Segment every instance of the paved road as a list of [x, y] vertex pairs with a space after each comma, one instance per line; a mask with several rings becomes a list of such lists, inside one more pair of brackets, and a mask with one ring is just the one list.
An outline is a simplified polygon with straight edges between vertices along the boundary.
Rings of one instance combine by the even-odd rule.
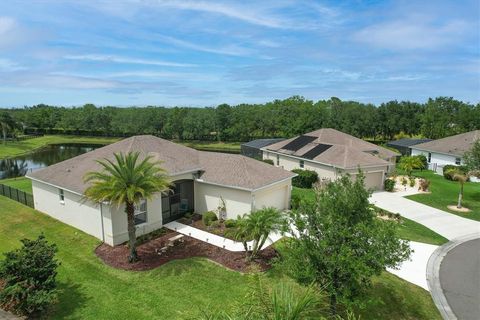
[[439, 275], [441, 287], [451, 309], [460, 320], [476, 320], [480, 319], [480, 239], [475, 239], [463, 243], [450, 250], [443, 259], [440, 266]]

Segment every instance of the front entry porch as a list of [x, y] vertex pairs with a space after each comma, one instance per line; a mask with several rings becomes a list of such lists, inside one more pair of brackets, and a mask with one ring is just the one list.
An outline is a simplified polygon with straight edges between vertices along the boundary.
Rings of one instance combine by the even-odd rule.
[[186, 213], [194, 211], [194, 184], [193, 180], [179, 180], [174, 182], [173, 183], [170, 192], [166, 195], [162, 195], [162, 218], [163, 224], [165, 224], [183, 217]]

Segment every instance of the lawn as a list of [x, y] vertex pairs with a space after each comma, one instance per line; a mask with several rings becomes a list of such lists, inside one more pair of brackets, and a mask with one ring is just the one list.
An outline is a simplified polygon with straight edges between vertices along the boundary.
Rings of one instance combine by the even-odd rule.
[[0, 180], [0, 184], [8, 185], [9, 186], [31, 194], [32, 194], [32, 187], [31, 180], [27, 178], [23, 177], [18, 177], [20, 178], [16, 178]]
[[[402, 222], [397, 229], [400, 237], [407, 240], [426, 243], [430, 244], [439, 245], [446, 243], [448, 240], [435, 232], [420, 224], [414, 221], [402, 217]], [[315, 196], [313, 189], [305, 189], [293, 187], [292, 195], [296, 195], [301, 197], [307, 200], [313, 200]]]
[[47, 145], [51, 144], [74, 143], [99, 144], [109, 144], [117, 141], [121, 138], [101, 137], [89, 137], [79, 136], [57, 135], [46, 135], [44, 136], [30, 139], [16, 142], [7, 142], [6, 145], [0, 144], [0, 159], [5, 158], [17, 156], [29, 153], [36, 149], [41, 148]]
[[228, 142], [208, 141], [173, 141], [179, 143], [192, 148], [199, 150], [208, 151], [221, 152], [236, 153], [240, 153], [240, 148], [241, 142]]
[[471, 212], [463, 213], [450, 210], [446, 207], [449, 205], [455, 205], [457, 201], [460, 188], [459, 182], [451, 181], [446, 179], [441, 175], [436, 174], [431, 171], [417, 171], [413, 173], [415, 176], [429, 179], [431, 182], [430, 186], [431, 192], [430, 194], [420, 194], [409, 196], [407, 198], [460, 216], [463, 217], [475, 220], [480, 221], [480, 183], [467, 182], [464, 187], [463, 206], [472, 210]]
[[[0, 253], [19, 247], [19, 240], [25, 237], [32, 238], [43, 232], [48, 239], [58, 245], [58, 258], [61, 263], [58, 276], [60, 290], [59, 301], [48, 318], [53, 319], [148, 319], [156, 318], [167, 319], [191, 319], [196, 317], [202, 307], [228, 308], [236, 302], [241, 301], [252, 286], [251, 277], [230, 271], [207, 260], [198, 258], [175, 261], [151, 271], [141, 272], [132, 272], [117, 270], [105, 265], [94, 255], [93, 250], [100, 243], [96, 239], [18, 203], [0, 196]], [[386, 272], [374, 280], [374, 285], [365, 299], [370, 301], [364, 309], [356, 311], [365, 319], [441, 319], [428, 292]], [[277, 283], [284, 277], [274, 269], [260, 276], [266, 285]]]

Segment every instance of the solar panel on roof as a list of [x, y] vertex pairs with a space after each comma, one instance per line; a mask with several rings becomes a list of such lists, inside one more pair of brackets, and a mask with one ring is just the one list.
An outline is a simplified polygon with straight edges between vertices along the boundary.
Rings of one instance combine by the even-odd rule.
[[319, 144], [313, 148], [301, 156], [301, 157], [309, 159], [313, 159], [330, 148], [333, 145]]
[[317, 137], [302, 135], [290, 142], [281, 149], [283, 149], [292, 151], [296, 151], [300, 149], [309, 143], [310, 143], [317, 139]]

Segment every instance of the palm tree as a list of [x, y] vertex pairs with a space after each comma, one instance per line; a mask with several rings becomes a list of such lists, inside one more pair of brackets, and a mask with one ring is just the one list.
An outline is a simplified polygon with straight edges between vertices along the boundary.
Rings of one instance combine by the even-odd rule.
[[462, 208], [462, 202], [464, 190], [464, 185], [468, 180], [469, 179], [469, 175], [458, 170], [456, 170], [452, 177], [454, 181], [458, 181], [460, 185], [460, 190], [458, 198], [457, 208], [460, 209]]
[[[246, 214], [238, 218], [236, 225], [230, 233], [231, 236], [237, 241], [242, 242], [246, 252], [246, 259], [251, 260], [255, 259], [263, 247], [271, 232], [281, 232], [285, 225], [285, 218], [281, 211], [275, 208], [265, 208], [261, 210], [255, 211], [249, 214]], [[247, 242], [252, 240], [253, 242], [251, 247], [249, 247]]]
[[120, 153], [114, 153], [116, 162], [106, 159], [97, 161], [102, 167], [102, 171], [94, 172], [89, 172], [85, 175], [84, 180], [91, 183], [85, 191], [85, 198], [98, 203], [107, 202], [118, 207], [125, 205], [125, 212], [127, 216], [128, 230], [130, 253], [128, 260], [130, 262], [138, 261], [138, 255], [136, 249], [135, 218], [135, 206], [145, 199], [151, 199], [155, 194], [168, 192], [170, 183], [165, 170], [161, 167], [159, 162], [151, 162], [151, 156], [146, 157], [141, 162], [137, 163], [139, 156], [138, 152], [130, 152], [126, 154]]

